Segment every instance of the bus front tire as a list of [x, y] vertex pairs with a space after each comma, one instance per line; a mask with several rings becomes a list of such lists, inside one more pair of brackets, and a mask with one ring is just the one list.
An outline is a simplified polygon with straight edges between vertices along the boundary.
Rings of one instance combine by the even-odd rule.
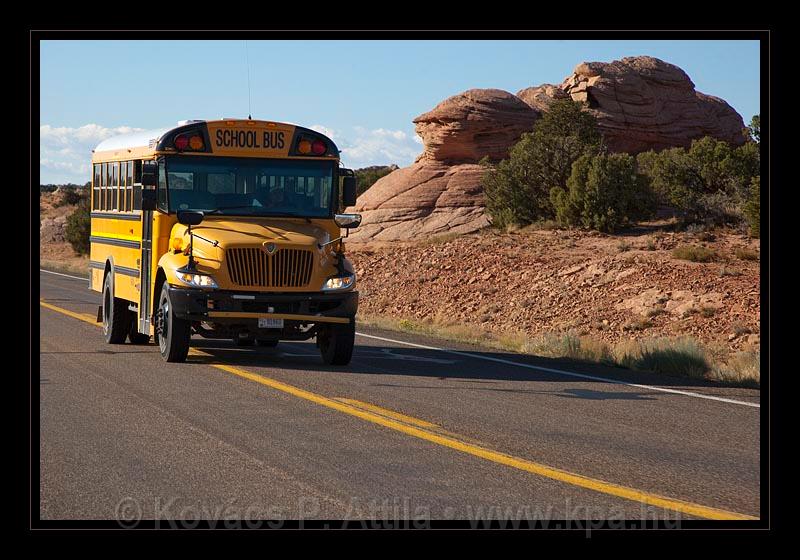
[[355, 320], [351, 318], [349, 324], [328, 324], [321, 327], [317, 335], [317, 340], [323, 362], [327, 365], [346, 365], [350, 363], [353, 351], [355, 332]]
[[102, 315], [103, 321], [102, 325], [105, 341], [110, 344], [123, 344], [129, 329], [129, 312], [127, 308], [127, 302], [119, 298], [114, 297], [113, 290], [113, 272], [109, 271], [104, 280], [102, 306]]
[[173, 306], [169, 296], [169, 284], [165, 280], [160, 294], [156, 318], [156, 325], [155, 332], [161, 355], [168, 362], [184, 362], [188, 354], [191, 335], [191, 325], [189, 321], [175, 316]]

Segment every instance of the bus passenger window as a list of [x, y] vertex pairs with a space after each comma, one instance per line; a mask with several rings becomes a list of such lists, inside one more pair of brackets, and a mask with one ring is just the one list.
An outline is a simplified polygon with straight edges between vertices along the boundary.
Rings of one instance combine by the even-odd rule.
[[92, 210], [100, 210], [100, 192], [101, 179], [100, 181], [101, 165], [99, 164], [94, 164], [93, 187]]
[[111, 174], [111, 182], [110, 186], [111, 190], [111, 196], [110, 209], [115, 211], [119, 209], [118, 204], [119, 175], [119, 164], [116, 162], [110, 164]]
[[133, 210], [141, 210], [141, 202], [142, 198], [141, 191], [141, 160], [135, 160], [133, 163], [133, 182], [134, 186], [133, 195]]
[[100, 210], [107, 210], [107, 203], [106, 203], [108, 188], [108, 163], [102, 163], [101, 168], [101, 183], [100, 206]]

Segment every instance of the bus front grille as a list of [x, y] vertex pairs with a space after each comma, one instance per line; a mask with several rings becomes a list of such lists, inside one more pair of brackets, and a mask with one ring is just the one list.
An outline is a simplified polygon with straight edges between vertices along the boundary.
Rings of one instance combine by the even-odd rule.
[[226, 258], [228, 270], [231, 280], [240, 286], [247, 287], [288, 288], [298, 288], [307, 286], [310, 282], [313, 268], [313, 252], [309, 250], [289, 249], [281, 249], [272, 255], [268, 255], [262, 248], [235, 248], [226, 250]]

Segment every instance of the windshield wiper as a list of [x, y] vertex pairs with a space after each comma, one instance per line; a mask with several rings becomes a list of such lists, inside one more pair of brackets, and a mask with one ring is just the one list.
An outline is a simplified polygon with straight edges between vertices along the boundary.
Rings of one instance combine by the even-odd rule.
[[264, 208], [263, 206], [243, 205], [239, 205], [235, 206], [219, 207], [212, 210], [202, 210], [206, 214], [210, 214], [219, 212], [221, 210], [237, 209], [248, 208]]

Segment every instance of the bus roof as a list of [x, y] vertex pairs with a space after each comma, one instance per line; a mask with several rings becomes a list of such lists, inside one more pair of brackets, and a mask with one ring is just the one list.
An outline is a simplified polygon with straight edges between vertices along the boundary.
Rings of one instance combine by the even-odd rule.
[[[244, 130], [256, 129], [269, 132], [277, 132], [282, 135], [279, 141], [265, 135], [263, 139], [250, 136], [245, 138], [252, 141], [247, 145], [234, 142], [233, 146], [229, 144], [217, 144], [215, 148], [206, 150], [210, 154], [229, 155], [238, 154], [254, 157], [277, 157], [298, 155], [289, 151], [289, 143], [297, 133], [304, 137], [318, 138], [323, 140], [328, 148], [326, 157], [338, 157], [339, 151], [330, 139], [322, 133], [289, 123], [243, 119], [226, 118], [218, 120], [189, 120], [179, 121], [175, 126], [149, 130], [143, 130], [111, 137], [99, 143], [93, 151], [93, 161], [102, 161], [151, 156], [157, 153], [173, 152], [171, 135], [182, 133], [187, 129], [195, 129], [199, 126], [205, 129], [207, 141], [211, 132], [224, 129], [240, 133]], [[222, 135], [223, 142], [229, 140], [230, 136]], [[272, 141], [272, 145], [266, 146], [262, 143]]]
[[95, 148], [95, 152], [148, 147], [153, 147], [160, 137], [176, 127], [163, 128], [139, 131], [114, 136], [104, 140]]

